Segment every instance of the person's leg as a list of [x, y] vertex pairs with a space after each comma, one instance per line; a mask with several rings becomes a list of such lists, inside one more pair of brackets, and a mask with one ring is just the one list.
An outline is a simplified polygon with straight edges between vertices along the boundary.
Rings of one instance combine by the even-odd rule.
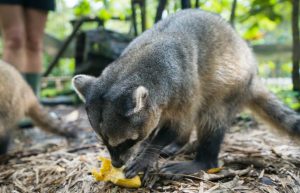
[[31, 86], [37, 95], [39, 89], [40, 75], [42, 71], [43, 67], [42, 63], [43, 59], [42, 60], [43, 54], [43, 40], [44, 30], [47, 18], [48, 13], [49, 12], [31, 8], [27, 8], [25, 11], [25, 17], [26, 39], [26, 50], [27, 62], [24, 68], [25, 78]]
[[26, 39], [25, 41], [26, 33], [24, 23], [24, 15], [23, 17], [24, 12], [22, 7], [18, 5], [0, 5], [0, 25], [3, 42], [4, 46], [3, 47], [3, 55], [2, 59], [11, 64], [15, 66], [19, 71], [23, 71], [26, 63], [26, 56], [25, 49]]

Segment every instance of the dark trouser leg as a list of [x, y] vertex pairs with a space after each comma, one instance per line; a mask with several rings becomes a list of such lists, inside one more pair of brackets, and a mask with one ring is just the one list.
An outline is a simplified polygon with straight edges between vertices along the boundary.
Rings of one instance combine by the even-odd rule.
[[7, 135], [3, 135], [5, 136], [0, 136], [0, 155], [2, 155], [6, 153], [8, 148], [9, 142], [9, 136]]
[[192, 174], [198, 172], [199, 170], [203, 170], [215, 167], [217, 167], [217, 160], [220, 148], [221, 143], [222, 143], [225, 131], [225, 129], [224, 128], [220, 128], [212, 131], [204, 135], [199, 139], [199, 143], [198, 145], [195, 159], [192, 161], [181, 162], [166, 164], [166, 165], [162, 167], [161, 172], [165, 174], [170, 178], [175, 179], [182, 177], [182, 175], [187, 174]]

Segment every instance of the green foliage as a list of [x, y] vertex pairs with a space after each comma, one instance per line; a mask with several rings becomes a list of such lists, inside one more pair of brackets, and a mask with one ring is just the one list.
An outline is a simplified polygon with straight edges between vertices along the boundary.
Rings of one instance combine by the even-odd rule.
[[53, 69], [52, 74], [54, 76], [68, 76], [73, 75], [73, 74], [75, 70], [75, 59], [73, 58], [63, 58], [61, 59], [60, 59], [58, 64], [57, 67]]
[[70, 22], [73, 18], [74, 20], [73, 10], [68, 7], [66, 3], [66, 1], [58, 1], [56, 2], [57, 6], [57, 10], [56, 8], [55, 12], [51, 12], [49, 13], [47, 22], [46, 27], [46, 33], [50, 34], [55, 37], [62, 40], [63, 39], [70, 34], [72, 30], [72, 26]]
[[106, 21], [110, 19], [111, 19], [111, 15], [108, 10], [104, 9], [101, 9], [99, 12], [98, 17], [103, 20]]
[[74, 15], [77, 16], [88, 16], [90, 15], [92, 10], [91, 11], [91, 6], [89, 1], [87, 0], [83, 0], [81, 1], [80, 1], [76, 7], [74, 9]]
[[59, 95], [65, 95], [69, 94], [72, 89], [71, 83], [70, 81], [66, 81], [68, 82], [64, 82], [61, 86], [63, 86], [59, 89], [56, 87], [55, 82], [52, 82], [48, 83], [47, 87], [43, 89], [42, 89], [40, 94], [42, 98], [50, 98], [55, 97]]
[[300, 97], [300, 93], [295, 91], [292, 91], [292, 88], [284, 88], [286, 89], [276, 87], [272, 87], [270, 88], [276, 95], [276, 96], [280, 98], [286, 105], [295, 110], [299, 111], [300, 109], [300, 103], [299, 101]]
[[130, 16], [131, 13], [130, 8], [130, 1], [128, 0], [123, 1], [117, 0], [89, 0], [80, 0], [76, 6], [75, 5], [74, 12], [75, 16], [79, 17], [86, 16], [97, 16], [105, 21], [109, 20], [113, 17], [117, 17], [124, 20], [126, 16]]
[[291, 5], [288, 0], [280, 0], [282, 1], [274, 0], [253, 0], [249, 1], [239, 1], [237, 12], [237, 18], [236, 23], [239, 23], [238, 27], [238, 31], [242, 34], [245, 39], [250, 40], [255, 40], [259, 43], [264, 43], [264, 36], [268, 33], [276, 29], [278, 25], [287, 20], [290, 20], [290, 15]]
[[286, 75], [290, 75], [292, 71], [292, 63], [290, 62], [286, 63], [281, 64], [280, 69], [281, 72]]
[[[291, 40], [290, 22], [291, 18], [291, 0], [238, 0], [237, 3], [235, 25], [237, 32], [252, 44], [269, 44], [274, 43], [289, 44]], [[131, 17], [131, 5], [130, 0], [77, 0], [72, 3], [73, 9], [69, 9], [70, 1], [63, 0], [57, 1], [58, 9], [49, 15], [46, 31], [59, 39], [63, 39], [71, 33], [72, 27], [69, 21], [72, 19], [85, 16], [98, 17], [105, 21], [105, 27], [119, 32], [128, 33], [132, 27], [130, 21], [124, 21], [126, 17]], [[292, 66], [290, 61], [267, 58], [260, 62], [259, 71], [262, 76], [267, 77], [283, 76], [285, 77], [290, 76]], [[200, 8], [206, 10], [219, 13], [228, 21], [231, 13], [231, 7], [233, 0], [200, 0]], [[75, 62], [73, 59], [61, 59], [59, 63], [59, 67], [54, 69], [52, 76], [71, 75], [74, 70]], [[146, 12], [147, 14], [146, 27], [149, 28], [154, 24], [154, 19], [158, 2], [158, 0], [153, 1], [146, 1]], [[286, 90], [281, 92], [275, 91], [286, 103], [295, 108], [297, 96], [292, 91], [292, 94]], [[174, 1], [168, 1], [165, 11], [163, 13], [163, 18], [181, 9], [179, 0]], [[96, 24], [89, 23], [83, 26], [81, 30], [97, 28]], [[52, 58], [46, 57], [44, 62], [49, 64]], [[121, 19], [120, 21], [112, 20], [113, 16]], [[191, 1], [193, 7], [196, 1]], [[138, 17], [141, 10], [137, 10]], [[285, 55], [285, 59], [291, 57]], [[45, 91], [50, 95], [51, 91]], [[137, 22], [140, 23], [140, 17]]]

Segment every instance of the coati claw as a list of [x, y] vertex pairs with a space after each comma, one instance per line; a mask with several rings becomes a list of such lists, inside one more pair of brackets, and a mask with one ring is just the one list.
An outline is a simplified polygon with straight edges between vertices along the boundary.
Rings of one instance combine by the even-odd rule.
[[150, 168], [148, 166], [144, 171], [144, 173], [142, 179], [142, 184], [145, 184], [147, 181], [149, 176], [149, 172]]
[[140, 172], [142, 172], [146, 173], [146, 171], [149, 165], [148, 161], [146, 161], [138, 159], [135, 159], [133, 160], [126, 166], [124, 170], [125, 176], [127, 178], [131, 178], [135, 176]]

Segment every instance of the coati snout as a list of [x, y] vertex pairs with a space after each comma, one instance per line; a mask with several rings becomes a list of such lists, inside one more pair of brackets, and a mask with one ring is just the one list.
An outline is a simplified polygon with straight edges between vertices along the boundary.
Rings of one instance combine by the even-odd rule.
[[122, 166], [129, 157], [131, 153], [139, 143], [149, 136], [149, 135], [157, 125], [159, 118], [151, 107], [148, 95], [149, 95], [148, 89], [141, 85], [134, 87], [127, 88], [125, 87], [112, 87], [108, 89], [99, 87], [100, 85], [96, 78], [84, 75], [78, 75], [73, 78], [73, 86], [78, 94], [85, 103], [86, 110], [91, 126], [102, 139], [103, 142], [111, 155], [112, 163], [116, 168]]

